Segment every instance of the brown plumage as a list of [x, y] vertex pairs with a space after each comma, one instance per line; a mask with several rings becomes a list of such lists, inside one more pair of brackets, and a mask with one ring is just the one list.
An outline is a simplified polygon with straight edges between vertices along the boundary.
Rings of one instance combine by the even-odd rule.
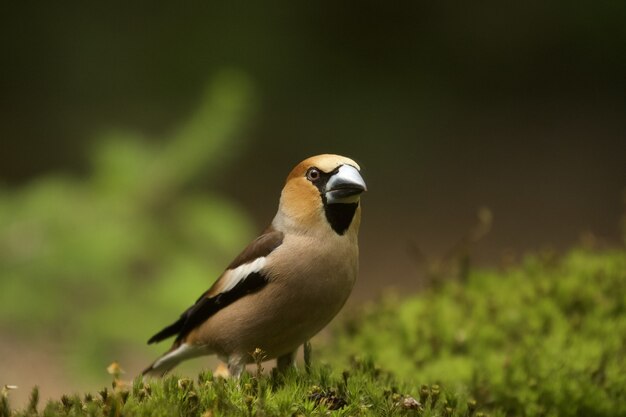
[[337, 155], [320, 155], [302, 161], [290, 173], [281, 194], [278, 211], [270, 226], [235, 258], [216, 282], [175, 322], [151, 338], [149, 343], [157, 342], [176, 335], [175, 342], [170, 350], [143, 372], [160, 376], [187, 358], [208, 354], [216, 354], [227, 363], [232, 374], [239, 375], [245, 364], [252, 360], [251, 353], [257, 348], [263, 349], [268, 358], [277, 358], [280, 368], [292, 363], [297, 348], [316, 334], [338, 313], [350, 294], [358, 272], [358, 245], [357, 241], [361, 210], [359, 196], [366, 188], [357, 164], [353, 160]]

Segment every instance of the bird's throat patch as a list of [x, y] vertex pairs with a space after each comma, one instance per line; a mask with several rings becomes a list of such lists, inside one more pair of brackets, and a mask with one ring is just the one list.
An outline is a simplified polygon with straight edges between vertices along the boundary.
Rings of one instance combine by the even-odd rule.
[[339, 235], [343, 235], [350, 226], [359, 203], [346, 203], [344, 204], [324, 204], [325, 214], [328, 221], [334, 231]]

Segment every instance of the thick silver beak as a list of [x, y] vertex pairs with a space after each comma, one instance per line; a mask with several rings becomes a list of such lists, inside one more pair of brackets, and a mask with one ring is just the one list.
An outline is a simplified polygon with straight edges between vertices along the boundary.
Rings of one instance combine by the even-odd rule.
[[331, 176], [326, 185], [325, 194], [327, 204], [348, 203], [354, 203], [358, 201], [361, 193], [368, 190], [367, 189], [365, 182], [357, 169], [349, 165], [342, 165], [337, 172], [332, 176]]

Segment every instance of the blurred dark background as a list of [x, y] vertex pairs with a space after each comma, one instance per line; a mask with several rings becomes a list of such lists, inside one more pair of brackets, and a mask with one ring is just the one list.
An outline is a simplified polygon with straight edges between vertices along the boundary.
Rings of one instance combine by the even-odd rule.
[[[284, 178], [293, 165], [310, 155], [329, 152], [350, 156], [360, 163], [370, 190], [363, 201], [361, 278], [355, 300], [375, 298], [388, 285], [417, 290], [422, 262], [444, 257], [476, 223], [477, 209], [494, 216], [489, 233], [472, 247], [472, 263], [496, 266], [523, 253], [548, 247], [561, 251], [578, 243], [582, 234], [611, 245], [619, 242], [626, 169], [626, 3], [617, 1], [573, 2], [553, 1], [460, 3], [454, 2], [208, 2], [193, 4], [100, 4], [12, 3], [4, 5], [1, 17], [0, 176], [2, 196], [10, 202], [50, 176], [81, 184], [88, 190], [97, 190], [89, 180], [98, 177], [99, 146], [118, 131], [129, 132], [147, 147], [167, 152], [170, 141], [207, 100], [227, 71], [226, 85], [245, 85], [245, 93], [223, 93], [247, 109], [234, 111], [236, 131], [210, 158], [211, 173], [198, 169], [185, 180], [171, 179], [170, 202], [183, 195], [220, 196], [242, 219], [250, 217], [250, 225], [213, 260], [217, 272], [246, 240], [271, 220]], [[4, 320], [2, 342], [9, 358], [16, 325]], [[208, 120], [229, 125], [229, 113], [210, 110]], [[3, 211], [5, 232], [18, 209]], [[132, 167], [135, 155], [120, 145], [126, 159]], [[95, 360], [99, 367], [110, 352], [104, 349]], [[139, 263], [133, 271], [151, 269], [151, 262]], [[181, 307], [196, 294], [180, 295]], [[203, 141], [202, 124], [193, 133]]]

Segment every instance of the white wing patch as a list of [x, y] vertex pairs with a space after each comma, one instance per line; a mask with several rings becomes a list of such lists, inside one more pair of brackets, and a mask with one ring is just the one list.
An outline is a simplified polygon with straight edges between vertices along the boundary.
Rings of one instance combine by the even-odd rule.
[[234, 269], [228, 271], [224, 274], [223, 278], [224, 282], [223, 286], [220, 290], [220, 293], [224, 293], [229, 291], [233, 289], [238, 283], [244, 280], [248, 276], [252, 273], [258, 272], [265, 266], [266, 262], [266, 257], [258, 257], [254, 261], [241, 265]]

